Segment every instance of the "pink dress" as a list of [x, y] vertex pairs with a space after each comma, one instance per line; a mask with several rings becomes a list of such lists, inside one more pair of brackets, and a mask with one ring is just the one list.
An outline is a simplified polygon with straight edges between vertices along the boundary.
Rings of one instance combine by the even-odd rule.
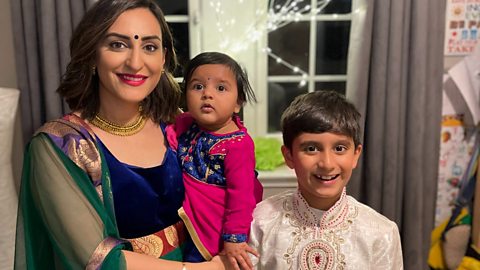
[[254, 144], [246, 129], [236, 115], [233, 119], [240, 130], [226, 134], [217, 134], [201, 129], [194, 121], [189, 113], [184, 113], [177, 117], [175, 124], [167, 127], [167, 138], [172, 148], [177, 150], [177, 155], [182, 167], [185, 190], [185, 199], [183, 203], [183, 207], [179, 209], [179, 214], [186, 226], [196, 248], [205, 260], [209, 260], [221, 251], [224, 241], [233, 242], [247, 242], [253, 211], [257, 203], [262, 199], [263, 189], [256, 176], [255, 167]]

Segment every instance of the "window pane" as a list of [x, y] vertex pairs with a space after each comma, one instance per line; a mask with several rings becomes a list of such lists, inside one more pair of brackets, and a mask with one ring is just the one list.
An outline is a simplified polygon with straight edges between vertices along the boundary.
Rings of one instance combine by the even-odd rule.
[[317, 23], [317, 39], [316, 74], [346, 74], [349, 39], [350, 27], [350, 21], [322, 21]]
[[330, 3], [320, 11], [320, 14], [346, 14], [351, 12], [351, 0], [337, 0], [333, 1], [330, 1]]
[[170, 28], [172, 32], [174, 40], [174, 45], [179, 63], [179, 66], [174, 73], [174, 77], [183, 77], [183, 68], [188, 60], [190, 59], [189, 48], [189, 34], [188, 23], [169, 23]]
[[[310, 27], [309, 22], [293, 22], [285, 26], [269, 33], [268, 38], [268, 43], [272, 53], [276, 55], [286, 62], [293, 66], [296, 66], [302, 70], [308, 72], [309, 32]], [[293, 71], [280, 63], [279, 63], [273, 58], [269, 56], [268, 71], [270, 75], [292, 75]]]
[[[318, 14], [346, 14], [351, 12], [351, 0], [335, 0], [329, 2]], [[272, 7], [276, 13], [288, 2], [288, 7], [285, 8], [291, 7], [289, 9], [293, 11], [294, 7], [297, 7], [295, 11], [304, 9], [307, 5], [311, 6], [311, 0], [270, 0], [269, 3]], [[328, 0], [317, 0], [317, 7], [323, 6], [323, 4]]]
[[169, 0], [156, 0], [156, 1], [159, 5], [163, 11], [165, 15], [188, 15], [188, 0], [177, 0], [173, 1]]
[[286, 108], [293, 100], [297, 96], [304, 93], [308, 92], [307, 86], [300, 87], [298, 83], [281, 83], [269, 82], [268, 85], [268, 132], [276, 132], [280, 131], [280, 121], [281, 115]]
[[338, 82], [340, 81], [332, 81], [328, 82], [316, 82], [315, 85], [315, 90], [334, 90], [340, 93], [344, 94], [346, 93], [345, 88], [346, 90], [346, 82], [344, 81]]
[[[311, 0], [270, 0], [269, 3], [269, 7], [271, 6], [275, 12], [275, 13], [279, 13], [279, 12], [282, 8], [283, 7], [292, 10], [292, 11], [303, 10], [306, 6], [311, 4]], [[288, 6], [284, 6], [288, 3]]]

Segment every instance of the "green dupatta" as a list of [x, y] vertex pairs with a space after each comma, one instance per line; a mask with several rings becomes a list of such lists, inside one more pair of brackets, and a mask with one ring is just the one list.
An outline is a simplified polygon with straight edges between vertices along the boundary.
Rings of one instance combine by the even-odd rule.
[[[114, 215], [109, 173], [107, 166], [101, 166], [101, 193], [96, 190], [89, 175], [58, 148], [47, 135], [41, 133], [32, 139], [25, 153], [18, 215], [15, 258], [15, 269], [126, 269], [126, 264], [121, 249], [132, 249], [128, 242], [120, 239]], [[101, 151], [94, 150], [100, 153], [100, 164], [106, 164]]]

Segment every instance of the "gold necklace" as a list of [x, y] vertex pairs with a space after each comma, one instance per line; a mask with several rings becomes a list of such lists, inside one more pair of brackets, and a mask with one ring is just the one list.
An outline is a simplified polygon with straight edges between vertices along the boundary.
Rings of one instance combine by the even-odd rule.
[[97, 127], [102, 130], [114, 135], [121, 136], [130, 136], [135, 134], [142, 130], [146, 123], [146, 118], [141, 114], [133, 123], [124, 125], [120, 125], [107, 120], [101, 117], [98, 114], [89, 122], [93, 125]]

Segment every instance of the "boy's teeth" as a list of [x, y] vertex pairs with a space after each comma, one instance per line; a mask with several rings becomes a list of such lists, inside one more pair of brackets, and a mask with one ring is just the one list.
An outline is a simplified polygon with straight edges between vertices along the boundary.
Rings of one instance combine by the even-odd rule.
[[317, 175], [317, 176], [320, 180], [329, 181], [335, 179], [338, 175], [329, 176], [325, 176]]

